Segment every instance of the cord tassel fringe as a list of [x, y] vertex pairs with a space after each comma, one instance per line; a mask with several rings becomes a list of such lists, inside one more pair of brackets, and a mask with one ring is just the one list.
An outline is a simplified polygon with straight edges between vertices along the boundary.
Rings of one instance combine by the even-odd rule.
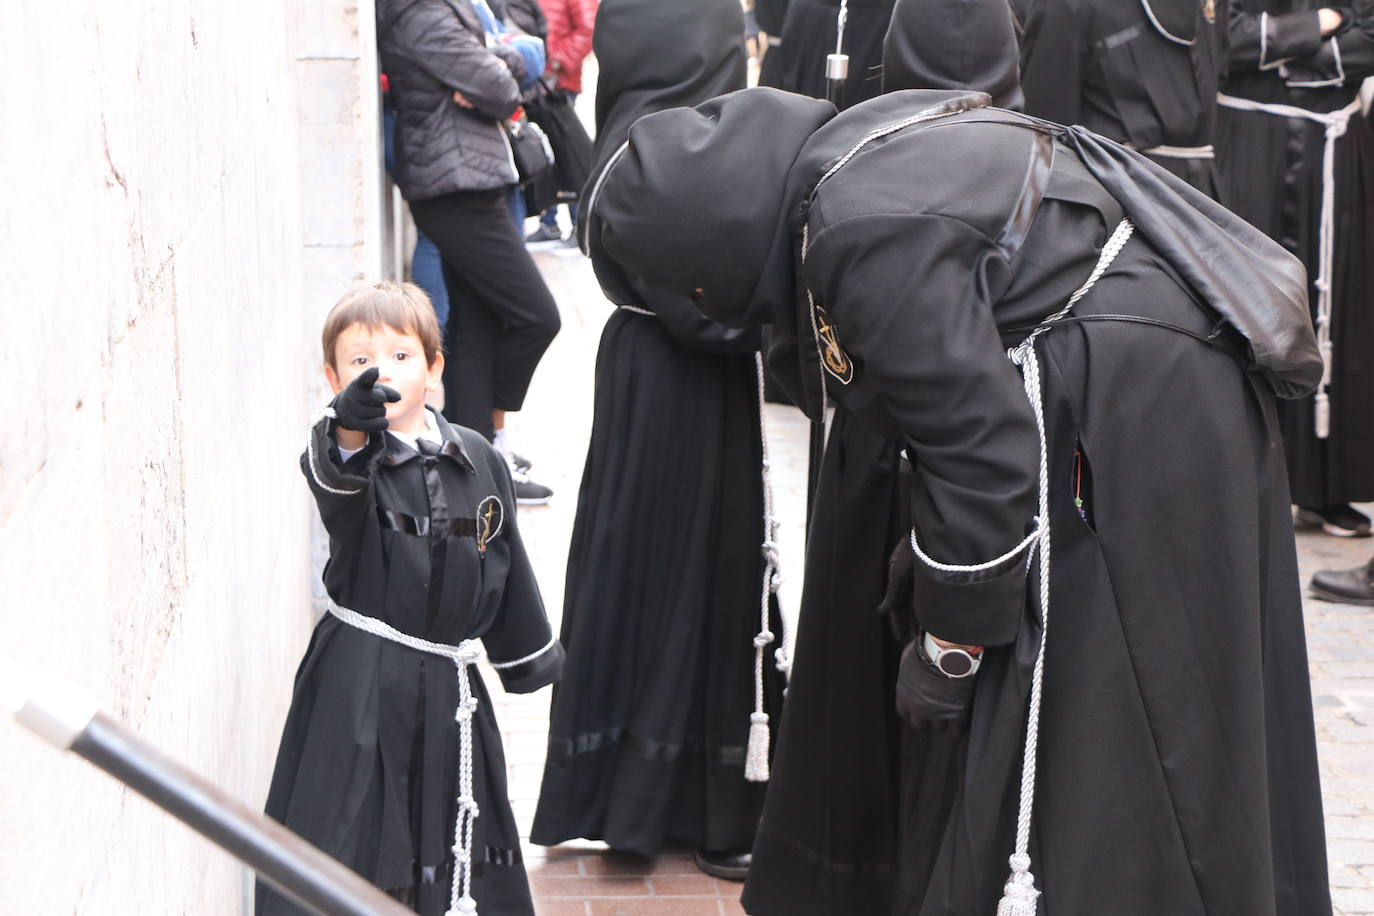
[[745, 780], [752, 782], [766, 782], [770, 779], [769, 762], [770, 751], [769, 716], [764, 712], [756, 712], [751, 715], [751, 720], [745, 766]]

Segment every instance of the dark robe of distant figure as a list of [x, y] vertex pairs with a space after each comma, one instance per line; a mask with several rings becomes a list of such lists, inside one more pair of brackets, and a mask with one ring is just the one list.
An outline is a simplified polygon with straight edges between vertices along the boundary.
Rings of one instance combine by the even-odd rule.
[[1225, 63], [1227, 0], [1010, 0], [1021, 34], [1021, 79], [1027, 113], [1063, 124], [1077, 124], [1136, 149], [1208, 195], [1216, 198], [1214, 150], [1218, 80]]
[[[1374, 2], [1361, 0], [1345, 8], [1346, 21], [1331, 39], [1319, 37], [1315, 3], [1280, 0], [1238, 0], [1231, 19], [1232, 58], [1224, 94], [1243, 101], [1290, 106], [1328, 119], [1348, 118], [1343, 135], [1332, 142], [1329, 281], [1329, 323], [1331, 347], [1328, 436], [1316, 435], [1315, 397], [1287, 403], [1281, 409], [1293, 503], [1314, 508], [1374, 500], [1374, 134], [1356, 102], [1363, 78], [1374, 74]], [[1224, 200], [1240, 215], [1301, 258], [1309, 273], [1314, 322], [1321, 312], [1323, 194], [1327, 125], [1305, 118], [1223, 107], [1218, 150]]]
[[767, 47], [759, 72], [758, 85], [778, 87], [784, 56], [781, 52], [782, 36], [789, 0], [755, 0], [754, 9], [760, 30], [767, 36]]
[[[828, 55], [836, 52], [840, 0], [789, 0], [781, 37], [781, 47], [771, 49], [779, 54], [776, 71], [770, 68], [767, 79], [761, 78], [760, 84], [819, 98], [827, 98], [826, 64]], [[849, 58], [843, 102], [851, 106], [882, 92], [881, 69], [882, 43], [891, 18], [894, 0], [849, 0], [842, 50]]]
[[[865, 459], [828, 449], [813, 516], [796, 664], [763, 832], [742, 903], [752, 916], [975, 916], [996, 913], [1015, 843], [1030, 686], [1043, 633], [1046, 637], [1027, 851], [1042, 915], [1321, 916], [1331, 912], [1297, 565], [1274, 399], [1309, 392], [1321, 375], [1300, 263], [1260, 233], [1146, 158], [1080, 128], [1063, 128], [987, 106], [987, 95], [951, 90], [892, 92], [837, 114], [830, 104], [761, 88], [641, 119], [587, 214], [589, 237], [614, 262], [668, 290], [697, 290], [703, 312], [734, 327], [769, 323], [773, 366], [798, 405], [815, 419], [825, 405], [902, 443], [913, 463], [905, 502], [885, 501], [869, 528], [913, 527], [925, 555], [905, 552], [914, 582], [899, 609], [936, 636], [984, 648], [967, 718], [943, 726], [964, 733], [961, 743], [914, 728], [901, 747], [891, 737], [892, 680], [881, 642], [840, 618], [872, 616], [889, 544], [873, 534], [857, 546], [822, 533], [867, 497]], [[906, 813], [893, 800], [891, 767], [920, 766], [945, 778]], [[719, 194], [705, 216], [699, 198], [727, 178], [753, 189], [748, 199]], [[1040, 521], [1050, 525], [1052, 552], [1014, 549], [1040, 537]], [[1065, 315], [1059, 313], [1102, 263], [1106, 270]], [[799, 770], [810, 788], [774, 805]], [[1029, 384], [1007, 356], [1038, 329], [1041, 335], [1019, 351]], [[776, 850], [765, 872], [763, 838]]]
[[[614, 269], [593, 249], [593, 263], [619, 307], [606, 323], [596, 360], [594, 418], [568, 560], [562, 636], [569, 658], [553, 699], [548, 755], [531, 840], [548, 846], [576, 837], [602, 839], [615, 849], [651, 855], [672, 839], [715, 852], [750, 849], [767, 785], [744, 780], [746, 744], [754, 702], [754, 637], [760, 628], [763, 528], [760, 425], [755, 362], [759, 333], [725, 328], [694, 310], [688, 297], [650, 290], [631, 275], [607, 276]], [[665, 108], [689, 105], [744, 87], [743, 18], [738, 0], [668, 3], [657, 0], [602, 0], [593, 38], [600, 69], [596, 104], [597, 158], [590, 189], [637, 118]], [[782, 686], [770, 651], [765, 669], [767, 708], [776, 727]], [[774, 611], [771, 632], [782, 633]]]

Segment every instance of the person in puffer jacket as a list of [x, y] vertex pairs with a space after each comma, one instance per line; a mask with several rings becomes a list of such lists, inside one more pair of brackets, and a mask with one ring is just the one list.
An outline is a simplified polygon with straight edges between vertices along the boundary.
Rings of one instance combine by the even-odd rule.
[[[561, 326], [556, 304], [525, 248], [506, 206], [507, 191], [519, 180], [503, 122], [518, 109], [523, 84], [537, 80], [542, 63], [531, 68], [527, 44], [538, 39], [483, 26], [497, 21], [483, 0], [377, 0], [377, 37], [382, 67], [389, 77], [397, 117], [395, 178], [419, 230], [435, 242], [441, 254], [452, 307], [445, 331], [444, 412], [448, 419], [482, 432], [503, 451], [506, 412], [520, 410], [537, 363]], [[546, 502], [551, 492], [512, 467], [518, 502]]]

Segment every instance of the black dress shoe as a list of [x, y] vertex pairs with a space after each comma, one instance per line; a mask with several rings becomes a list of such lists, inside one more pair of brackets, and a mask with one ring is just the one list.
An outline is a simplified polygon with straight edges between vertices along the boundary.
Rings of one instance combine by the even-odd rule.
[[743, 881], [747, 876], [751, 860], [751, 852], [747, 850], [718, 852], [699, 849], [694, 851], [693, 856], [695, 863], [699, 869], [709, 875], [726, 880]]
[[1345, 570], [1322, 570], [1314, 574], [1310, 588], [1315, 597], [1330, 601], [1358, 605], [1374, 605], [1374, 558], [1363, 566]]

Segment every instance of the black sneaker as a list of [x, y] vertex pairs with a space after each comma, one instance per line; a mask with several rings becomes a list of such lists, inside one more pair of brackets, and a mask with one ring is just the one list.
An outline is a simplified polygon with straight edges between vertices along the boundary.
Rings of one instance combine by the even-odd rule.
[[555, 246], [550, 246], [550, 252], [555, 256], [562, 258], [570, 258], [583, 256], [579, 244], [575, 234], [571, 234]]
[[532, 481], [528, 477], [524, 472], [514, 471], [511, 475], [517, 504], [529, 506], [543, 505], [548, 503], [553, 493], [552, 489]]
[[1331, 536], [1349, 538], [1362, 538], [1371, 536], [1371, 519], [1348, 504], [1334, 504], [1318, 508], [1306, 507], [1299, 507], [1295, 519], [1295, 526], [1301, 529], [1319, 529]]
[[523, 474], [527, 474], [532, 467], [532, 462], [525, 457], [517, 453], [511, 452], [507, 458], [509, 466], [513, 472], [517, 472]]
[[746, 879], [751, 862], [751, 852], [747, 850], [718, 852], [698, 849], [693, 852], [694, 862], [700, 870], [709, 875], [726, 880], [742, 881]]
[[556, 228], [550, 229], [541, 223], [537, 229], [524, 238], [524, 243], [530, 250], [541, 251], [560, 247], [564, 241], [560, 230]]
[[1374, 559], [1364, 565], [1350, 570], [1322, 570], [1315, 573], [1310, 585], [1313, 595], [1321, 599], [1345, 604], [1374, 606]]

